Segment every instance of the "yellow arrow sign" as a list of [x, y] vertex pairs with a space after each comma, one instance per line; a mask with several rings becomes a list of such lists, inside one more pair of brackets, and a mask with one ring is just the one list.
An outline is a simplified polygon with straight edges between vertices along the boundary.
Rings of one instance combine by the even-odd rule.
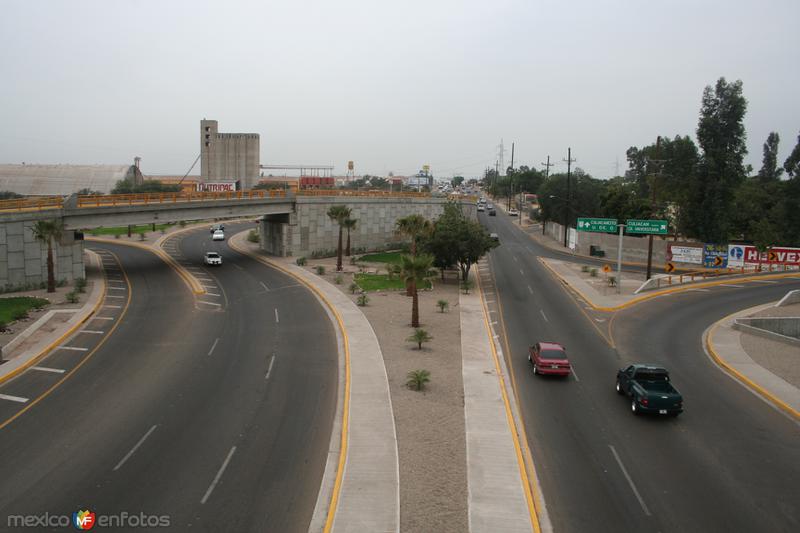
[[768, 255], [768, 259], [771, 263], [772, 262], [777, 260], [777, 254], [774, 252], [769, 252]]
[[606, 264], [602, 266], [603, 272], [607, 273], [611, 271], [611, 267], [607, 264]]
[[721, 266], [723, 262], [723, 258], [719, 256], [716, 256], [714, 260], [714, 266], [716, 267]]
[[669, 262], [667, 262], [665, 266], [665, 271], [668, 273], [670, 273], [674, 271], [675, 269], [675, 267], [673, 263]]

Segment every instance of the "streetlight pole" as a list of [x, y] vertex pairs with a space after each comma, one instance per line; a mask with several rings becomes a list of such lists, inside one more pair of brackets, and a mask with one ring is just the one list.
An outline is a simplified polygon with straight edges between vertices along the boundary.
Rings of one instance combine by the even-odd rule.
[[619, 295], [621, 293], [622, 277], [621, 269], [622, 261], [623, 237], [623, 232], [626, 224], [618, 224], [619, 229], [618, 250], [618, 257], [617, 280], [617, 291]]
[[569, 215], [569, 211], [571, 200], [571, 163], [575, 161], [571, 157], [571, 146], [568, 150], [568, 157], [566, 161], [568, 165], [567, 180], [567, 210], [565, 215], [564, 234], [564, 247], [567, 249], [568, 245]]

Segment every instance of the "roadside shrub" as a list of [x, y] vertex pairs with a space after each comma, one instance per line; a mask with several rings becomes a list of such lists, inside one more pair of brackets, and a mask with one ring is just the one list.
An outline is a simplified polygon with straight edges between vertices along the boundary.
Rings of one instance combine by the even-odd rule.
[[462, 280], [460, 286], [461, 288], [464, 292], [464, 294], [469, 294], [469, 290], [473, 287], [473, 282], [469, 280]]
[[79, 302], [79, 297], [77, 293], [73, 291], [70, 292], [65, 295], [66, 301], [68, 303], [74, 304]]
[[339, 285], [342, 284], [343, 280], [343, 279], [342, 275], [336, 275], [334, 279], [335, 284]]
[[581, 271], [582, 273], [586, 273], [589, 272], [589, 266], [587, 265], [582, 265], [581, 267]]
[[296, 259], [296, 264], [299, 266], [304, 266], [307, 264], [307, 260], [305, 256], [301, 256]]
[[181, 220], [180, 222], [179, 220], [179, 226], [183, 228], [184, 227], [188, 224], [187, 223], [185, 220]]
[[355, 257], [354, 255], [350, 257], [350, 264], [352, 265], [356, 265], [358, 260], [356, 256]]
[[449, 307], [449, 302], [446, 300], [441, 299], [437, 301], [437, 305], [440, 309], [440, 312], [444, 313]]
[[87, 285], [87, 280], [84, 278], [77, 278], [75, 281], [75, 290], [80, 293], [84, 293]]
[[258, 230], [252, 229], [248, 232], [247, 239], [248, 241], [254, 243], [258, 243], [260, 239], [259, 238]]
[[369, 301], [369, 297], [365, 294], [360, 294], [357, 299], [357, 304], [360, 306], [366, 306]]
[[410, 371], [407, 375], [407, 380], [406, 385], [411, 389], [419, 391], [423, 390], [426, 383], [430, 382], [430, 372], [423, 369], [419, 369]]
[[160, 231], [161, 235], [165, 235], [166, 233], [166, 228], [161, 228]]
[[29, 314], [28, 314], [27, 310], [18, 310], [14, 312], [12, 316], [13, 320], [23, 320], [29, 318]]
[[315, 268], [316, 274], [319, 275], [324, 275], [326, 270], [324, 266], [322, 265], [317, 265]]
[[120, 239], [121, 237], [122, 236], [118, 233], [115, 233], [114, 235], [114, 239]]
[[417, 328], [413, 334], [407, 338], [407, 341], [417, 343], [418, 345], [418, 349], [421, 350], [423, 343], [428, 342], [434, 338], [428, 333], [428, 332], [421, 328]]
[[63, 287], [67, 285], [67, 281], [66, 278], [61, 278], [63, 279], [58, 280], [56, 285], [58, 286], [56, 287]]
[[351, 292], [351, 294], [355, 294], [360, 289], [357, 283], [354, 282], [350, 284], [349, 289]]
[[597, 277], [598, 275], [598, 269], [596, 268], [591, 268], [589, 272], [591, 277]]
[[8, 331], [8, 325], [6, 322], [0, 321], [0, 332], [4, 332]]
[[615, 287], [617, 284], [616, 276], [609, 276], [608, 279], [608, 285], [611, 287]]
[[145, 241], [147, 236], [146, 232], [141, 232], [139, 235], [139, 240], [141, 241]]

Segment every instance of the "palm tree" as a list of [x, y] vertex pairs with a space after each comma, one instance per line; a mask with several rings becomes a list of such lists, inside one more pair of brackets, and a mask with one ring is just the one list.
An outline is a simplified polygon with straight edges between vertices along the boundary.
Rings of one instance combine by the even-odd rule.
[[423, 254], [416, 257], [405, 255], [401, 255], [401, 275], [407, 285], [410, 289], [412, 298], [412, 314], [411, 325], [415, 328], [419, 328], [419, 312], [417, 282], [426, 279], [433, 262], [433, 257], [427, 254]]
[[339, 228], [338, 236], [337, 255], [337, 271], [342, 271], [342, 249], [343, 225], [345, 220], [348, 219], [352, 210], [344, 205], [336, 205], [329, 208], [327, 212], [327, 216], [338, 224]]
[[344, 227], [347, 231], [347, 235], [346, 248], [345, 255], [349, 257], [351, 254], [351, 248], [350, 231], [356, 229], [357, 219], [347, 218], [344, 222]]
[[430, 372], [423, 369], [410, 371], [407, 375], [407, 386], [418, 391], [422, 390], [426, 383], [430, 382]]
[[421, 350], [423, 343], [431, 341], [433, 338], [428, 332], [421, 328], [417, 328], [413, 334], [407, 338], [407, 341], [417, 343], [418, 345], [418, 349]]
[[[432, 223], [421, 215], [417, 214], [413, 214], [396, 220], [397, 231], [402, 234], [409, 236], [411, 239], [410, 253], [414, 258], [417, 254], [417, 241], [419, 237], [430, 234], [433, 229]], [[406, 296], [412, 295], [410, 286], [406, 286]]]
[[47, 292], [55, 292], [56, 285], [55, 278], [55, 273], [53, 257], [53, 240], [59, 240], [63, 234], [64, 228], [63, 220], [58, 219], [51, 220], [40, 220], [35, 223], [32, 229], [34, 237], [39, 241], [47, 244], [47, 269], [48, 273], [47, 288]]

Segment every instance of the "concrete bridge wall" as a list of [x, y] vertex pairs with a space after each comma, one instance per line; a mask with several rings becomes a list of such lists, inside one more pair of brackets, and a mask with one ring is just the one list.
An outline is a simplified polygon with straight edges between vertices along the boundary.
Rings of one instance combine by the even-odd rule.
[[[446, 199], [434, 197], [426, 198], [336, 197], [306, 197], [298, 196], [296, 200], [295, 212], [286, 216], [266, 216], [261, 225], [262, 248], [269, 253], [281, 256], [310, 256], [314, 251], [336, 250], [338, 238], [338, 225], [326, 215], [330, 206], [343, 204], [352, 209], [352, 217], [358, 221], [356, 228], [351, 233], [351, 247], [370, 250], [383, 249], [387, 243], [403, 241], [407, 239], [395, 233], [397, 219], [413, 214], [419, 214], [432, 221], [443, 212]], [[464, 200], [461, 204], [465, 214], [473, 219], [478, 219], [475, 203]], [[346, 231], [343, 238], [343, 245], [346, 244]]]

